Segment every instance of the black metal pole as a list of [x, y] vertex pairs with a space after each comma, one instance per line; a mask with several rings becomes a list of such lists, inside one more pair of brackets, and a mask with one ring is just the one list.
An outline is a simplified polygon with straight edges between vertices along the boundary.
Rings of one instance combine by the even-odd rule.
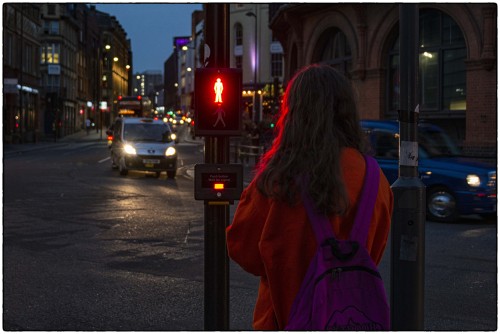
[[[219, 205], [212, 205], [205, 202], [205, 264], [204, 287], [204, 320], [205, 330], [229, 330], [229, 262], [226, 245], [225, 230], [229, 223], [229, 205], [225, 204]], [[229, 4], [205, 4], [205, 40], [211, 51], [207, 67], [225, 68], [229, 66]], [[212, 163], [229, 164], [229, 137], [216, 136], [206, 136], [205, 141], [205, 163]]]
[[391, 324], [392, 330], [399, 331], [406, 330], [411, 331], [424, 330], [424, 285], [425, 243], [425, 187], [419, 178], [418, 169], [418, 96], [419, 26], [419, 17], [418, 4], [399, 4], [400, 22], [400, 112], [399, 116], [400, 130], [399, 179], [392, 185], [394, 196], [394, 208], [391, 232]]
[[255, 57], [254, 61], [255, 65], [254, 72], [254, 103], [253, 107], [255, 115], [254, 118], [256, 121], [256, 125], [260, 120], [260, 114], [257, 109], [258, 102], [257, 101], [257, 86], [258, 56], [258, 50], [257, 33], [258, 35], [257, 26], [257, 16], [255, 12], [254, 19], [254, 35], [255, 51], [254, 49], [255, 54], [254, 57]]

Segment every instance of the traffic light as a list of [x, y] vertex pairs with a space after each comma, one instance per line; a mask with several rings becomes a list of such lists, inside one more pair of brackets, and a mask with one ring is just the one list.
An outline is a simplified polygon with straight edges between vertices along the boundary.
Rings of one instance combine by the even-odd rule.
[[196, 136], [237, 136], [241, 134], [241, 97], [242, 73], [240, 69], [226, 68], [201, 68], [195, 70], [195, 119], [194, 128]]

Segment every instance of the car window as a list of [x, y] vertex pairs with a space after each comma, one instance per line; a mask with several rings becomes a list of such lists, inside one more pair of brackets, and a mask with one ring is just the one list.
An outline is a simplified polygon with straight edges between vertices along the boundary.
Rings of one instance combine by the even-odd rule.
[[420, 148], [426, 153], [424, 153], [427, 157], [448, 156], [457, 156], [461, 154], [460, 149], [456, 146], [448, 135], [444, 132], [434, 128], [427, 127], [419, 128], [419, 134], [418, 139]]
[[123, 139], [130, 141], [137, 141], [160, 142], [168, 142], [172, 141], [171, 136], [170, 129], [167, 125], [163, 124], [125, 124], [124, 128]]
[[399, 159], [399, 134], [388, 131], [380, 130], [373, 130], [370, 135], [371, 139], [372, 150], [375, 157], [380, 158]]

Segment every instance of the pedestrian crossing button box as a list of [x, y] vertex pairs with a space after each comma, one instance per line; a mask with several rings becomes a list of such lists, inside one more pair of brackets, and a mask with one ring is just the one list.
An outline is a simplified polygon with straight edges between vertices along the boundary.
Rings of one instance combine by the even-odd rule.
[[230, 201], [239, 200], [243, 189], [243, 168], [241, 164], [197, 164], [195, 167], [195, 200], [218, 201]]

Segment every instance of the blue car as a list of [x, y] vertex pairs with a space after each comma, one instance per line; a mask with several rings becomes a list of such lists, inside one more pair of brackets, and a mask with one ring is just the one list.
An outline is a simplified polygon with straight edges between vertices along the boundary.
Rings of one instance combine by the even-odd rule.
[[[451, 222], [456, 220], [458, 216], [463, 215], [478, 214], [488, 218], [496, 217], [496, 166], [472, 160], [462, 156], [459, 149], [442, 129], [434, 125], [421, 122], [418, 126], [418, 137], [419, 145], [418, 168], [420, 177], [426, 188], [426, 200], [427, 220]], [[398, 177], [399, 153], [399, 123], [395, 121], [386, 121], [366, 120], [361, 123], [371, 145], [371, 153], [377, 160], [390, 184], [394, 183]]]

